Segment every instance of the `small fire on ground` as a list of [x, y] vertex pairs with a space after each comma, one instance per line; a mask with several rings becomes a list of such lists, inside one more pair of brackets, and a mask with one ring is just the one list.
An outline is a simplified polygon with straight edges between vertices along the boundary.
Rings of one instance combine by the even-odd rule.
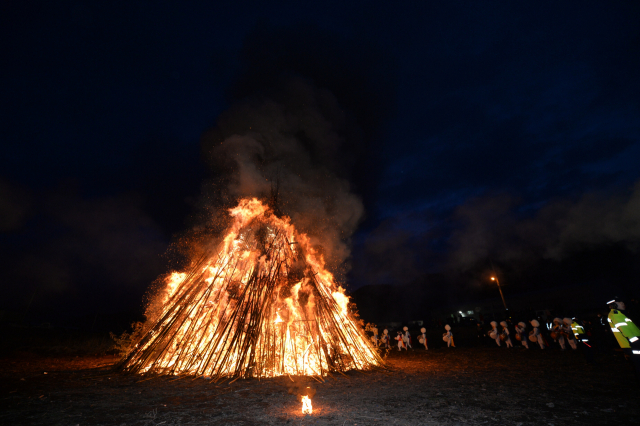
[[306, 395], [302, 397], [302, 414], [312, 414], [312, 406], [311, 399]]

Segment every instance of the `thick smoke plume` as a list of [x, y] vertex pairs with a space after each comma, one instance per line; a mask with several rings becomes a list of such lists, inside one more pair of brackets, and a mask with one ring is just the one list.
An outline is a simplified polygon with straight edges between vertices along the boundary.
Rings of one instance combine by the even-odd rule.
[[223, 172], [225, 188], [231, 199], [235, 200], [245, 197], [256, 197], [264, 199], [278, 196], [276, 207], [284, 214], [291, 217], [296, 226], [304, 232], [309, 233], [324, 250], [326, 258], [336, 263], [344, 261], [349, 254], [345, 241], [355, 230], [364, 213], [364, 208], [361, 199], [353, 193], [350, 183], [337, 175], [336, 170], [340, 164], [340, 148], [346, 142], [338, 132], [344, 125], [344, 117], [334, 96], [326, 90], [314, 88], [308, 83], [298, 79], [289, 82], [278, 100], [266, 98], [236, 105], [221, 117], [217, 131], [224, 136], [219, 144], [214, 145], [209, 156], [215, 169]]
[[232, 88], [232, 106], [218, 118], [217, 126], [203, 135], [202, 144], [204, 156], [216, 177], [215, 184], [205, 189], [206, 208], [219, 209], [221, 204], [229, 205], [244, 197], [255, 197], [272, 202], [276, 212], [290, 217], [297, 228], [311, 237], [314, 244], [322, 250], [328, 267], [335, 272], [349, 258], [349, 239], [364, 216], [364, 205], [354, 186], [375, 185], [365, 179], [373, 173], [357, 169], [370, 152], [386, 106], [379, 108], [388, 89], [371, 84], [368, 75], [361, 67], [380, 68], [350, 52], [347, 44], [312, 29], [273, 30], [258, 28], [246, 41], [240, 61], [244, 69]]

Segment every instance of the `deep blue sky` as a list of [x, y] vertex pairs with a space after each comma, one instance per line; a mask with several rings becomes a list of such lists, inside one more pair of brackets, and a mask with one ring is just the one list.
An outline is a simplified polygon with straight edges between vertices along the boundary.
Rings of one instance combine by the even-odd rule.
[[[260, 65], [269, 68], [269, 57], [250, 63], [252, 45], [270, 53], [260, 42], [276, 44], [292, 62], [298, 54], [315, 67], [307, 74], [294, 66], [288, 70], [332, 91], [361, 128], [367, 150], [354, 150], [358, 157], [348, 175], [354, 191], [362, 198], [367, 214], [354, 236], [349, 284], [353, 289], [366, 284], [405, 283], [423, 280], [426, 273], [462, 274], [481, 270], [491, 260], [507, 271], [510, 265], [522, 265], [523, 271], [540, 261], [562, 262], [580, 252], [620, 248], [635, 263], [640, 233], [640, 118], [640, 7], [637, 2], [423, 2], [416, 6], [400, 6], [387, 2], [288, 3], [148, 2], [44, 2], [0, 1], [0, 132], [0, 254], [7, 296], [1, 309], [22, 310], [32, 296], [41, 310], [55, 312], [48, 300], [72, 300], [90, 310], [136, 305], [144, 289], [167, 265], [162, 256], [174, 234], [186, 228], [199, 196], [202, 182], [214, 173], [201, 160], [200, 136], [216, 123], [217, 117], [257, 84]], [[338, 75], [362, 74], [362, 92], [350, 92], [340, 85]], [[349, 97], [350, 93], [365, 93], [360, 102]]]

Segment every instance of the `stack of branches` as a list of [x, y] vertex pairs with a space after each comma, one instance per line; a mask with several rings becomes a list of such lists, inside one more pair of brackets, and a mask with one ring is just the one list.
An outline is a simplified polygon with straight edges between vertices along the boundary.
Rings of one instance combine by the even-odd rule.
[[283, 375], [312, 375], [323, 376], [330, 372], [342, 372], [352, 369], [369, 369], [382, 365], [382, 360], [358, 324], [332, 294], [332, 283], [325, 283], [306, 262], [301, 248], [287, 238], [285, 230], [274, 228], [273, 223], [263, 218], [242, 231], [234, 243], [235, 249], [228, 253], [206, 254], [194, 263], [165, 307], [158, 320], [124, 358], [119, 365], [122, 370], [135, 373], [180, 374], [210, 377], [216, 381], [225, 378], [273, 377]]

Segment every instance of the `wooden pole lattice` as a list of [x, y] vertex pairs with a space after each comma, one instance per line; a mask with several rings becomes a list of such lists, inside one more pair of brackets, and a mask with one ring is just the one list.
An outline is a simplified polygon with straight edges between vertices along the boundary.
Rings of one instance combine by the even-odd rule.
[[313, 270], [313, 262], [309, 262], [310, 251], [296, 241], [306, 237], [295, 232], [287, 220], [278, 218], [267, 211], [247, 220], [230, 233], [216, 253], [209, 253], [194, 261], [181, 282], [163, 306], [162, 313], [141, 339], [119, 364], [121, 370], [138, 373], [204, 376], [217, 381], [224, 378], [274, 377], [284, 375], [300, 375], [323, 376], [332, 371], [342, 372], [353, 369], [370, 369], [382, 365], [382, 360], [359, 325], [347, 311], [340, 296], [334, 293], [342, 291], [325, 275]]

